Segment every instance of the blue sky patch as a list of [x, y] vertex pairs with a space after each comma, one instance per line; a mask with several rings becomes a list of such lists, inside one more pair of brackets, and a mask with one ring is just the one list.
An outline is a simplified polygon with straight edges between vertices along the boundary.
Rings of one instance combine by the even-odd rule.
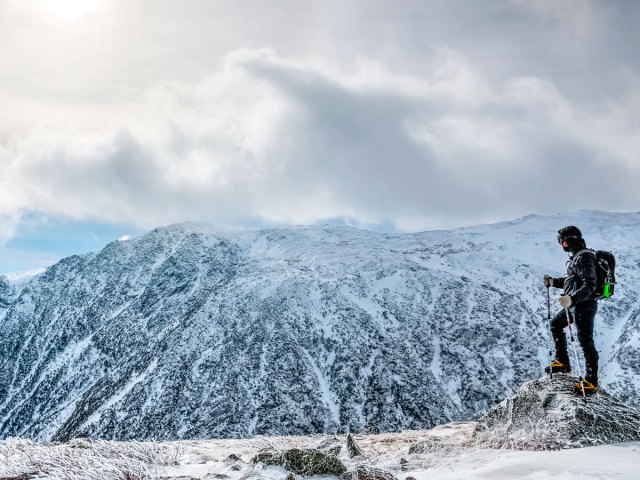
[[114, 224], [91, 220], [76, 220], [64, 217], [32, 213], [24, 215], [16, 233], [8, 242], [0, 247], [0, 274], [18, 272], [50, 266], [66, 256], [101, 250], [106, 244], [123, 236], [136, 236], [145, 232], [141, 229], [127, 224]]

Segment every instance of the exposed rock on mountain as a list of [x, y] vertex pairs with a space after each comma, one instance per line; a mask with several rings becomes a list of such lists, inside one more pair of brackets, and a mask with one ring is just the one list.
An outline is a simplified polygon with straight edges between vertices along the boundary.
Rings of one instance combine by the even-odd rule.
[[340, 480], [398, 480], [393, 474], [389, 472], [384, 470], [366, 466], [358, 466], [357, 469], [345, 473], [340, 476]]
[[335, 456], [313, 449], [297, 449], [295, 448], [278, 452], [261, 452], [252, 459], [252, 463], [263, 463], [267, 465], [276, 465], [296, 474], [306, 476], [324, 475], [335, 476], [339, 476], [347, 471], [342, 462]]
[[579, 379], [563, 374], [555, 374], [553, 378], [543, 377], [525, 384], [513, 395], [488, 411], [479, 421], [474, 433], [474, 439], [478, 446], [516, 448], [530, 450], [547, 450], [598, 445], [630, 441], [640, 441], [640, 411], [622, 403], [602, 390], [584, 400], [574, 392], [574, 383]]
[[358, 456], [362, 456], [363, 454], [361, 450], [351, 435], [352, 434], [348, 434], [347, 437], [347, 449], [350, 458], [353, 458]]
[[7, 280], [4, 277], [0, 276], [0, 317], [4, 310], [8, 307], [11, 302], [11, 298], [12, 290], [11, 286]]
[[609, 392], [626, 402], [638, 402], [640, 311], [640, 216], [585, 212], [572, 216], [528, 217], [512, 222], [448, 231], [387, 235], [347, 228], [315, 227], [254, 231], [220, 230], [207, 225], [183, 224], [160, 228], [138, 238], [110, 243], [100, 252], [66, 258], [24, 284], [1, 287], [6, 306], [0, 308], [0, 438], [11, 436], [63, 440], [78, 436], [114, 439], [168, 439], [349, 432], [361, 432], [374, 425], [385, 431], [427, 428], [453, 420], [476, 418], [523, 383], [541, 372], [547, 353], [546, 295], [540, 279], [543, 274], [561, 275], [566, 257], [555, 241], [555, 230], [567, 224], [580, 225], [590, 245], [614, 251], [618, 260], [616, 298], [599, 306], [596, 342], [601, 354], [602, 382]]

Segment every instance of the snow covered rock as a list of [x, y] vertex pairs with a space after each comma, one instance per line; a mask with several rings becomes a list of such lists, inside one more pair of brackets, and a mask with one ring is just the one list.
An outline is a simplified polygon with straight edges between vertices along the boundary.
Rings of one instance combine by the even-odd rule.
[[472, 440], [473, 434], [476, 428], [477, 422], [452, 422], [437, 426], [425, 432], [418, 441], [412, 444], [407, 452], [411, 455], [434, 455], [440, 457], [450, 457], [465, 448], [472, 446]]
[[340, 476], [340, 480], [397, 480], [397, 478], [391, 473], [385, 470], [380, 469], [367, 466], [358, 466], [356, 469], [345, 473]]
[[346, 472], [346, 468], [338, 458], [315, 449], [299, 449], [295, 448], [279, 452], [261, 452], [252, 459], [252, 463], [263, 463], [267, 465], [276, 465], [284, 468], [296, 474], [305, 476], [324, 475], [338, 476]]
[[349, 456], [349, 458], [353, 458], [355, 457], [362, 456], [363, 454], [360, 448], [353, 438], [349, 433], [347, 436], [347, 449]]
[[574, 392], [574, 385], [578, 378], [557, 373], [552, 379], [544, 377], [525, 383], [516, 393], [488, 411], [479, 421], [474, 432], [475, 443], [480, 447], [511, 448], [530, 450], [548, 450], [599, 445], [619, 442], [640, 441], [640, 411], [622, 403], [602, 390], [584, 400]]

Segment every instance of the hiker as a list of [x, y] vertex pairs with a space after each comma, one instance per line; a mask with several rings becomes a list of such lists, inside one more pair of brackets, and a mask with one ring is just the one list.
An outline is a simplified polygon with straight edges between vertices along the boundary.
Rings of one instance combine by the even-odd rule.
[[[567, 316], [569, 312], [572, 322], [577, 326], [577, 336], [584, 353], [586, 372], [583, 384], [585, 394], [592, 394], [597, 390], [598, 382], [598, 353], [595, 347], [593, 337], [594, 321], [597, 310], [596, 290], [597, 286], [596, 256], [594, 251], [587, 248], [581, 232], [576, 226], [567, 226], [558, 231], [558, 241], [564, 250], [570, 254], [567, 264], [567, 275], [557, 279], [545, 274], [543, 280], [545, 287], [564, 288], [564, 293], [559, 297], [559, 302], [562, 308], [551, 320], [551, 331], [555, 343], [556, 355], [555, 359], [546, 369], [547, 373], [552, 372], [570, 373], [571, 368], [567, 351], [567, 344], [564, 328], [568, 325]], [[576, 387], [580, 387], [579, 382]]]

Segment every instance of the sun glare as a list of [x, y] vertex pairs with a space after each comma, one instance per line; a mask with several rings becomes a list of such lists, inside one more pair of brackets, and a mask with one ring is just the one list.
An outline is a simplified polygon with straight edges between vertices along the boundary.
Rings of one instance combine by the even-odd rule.
[[37, 6], [43, 11], [49, 14], [54, 15], [69, 20], [75, 20], [98, 9], [103, 2], [103, 0], [37, 0]]

